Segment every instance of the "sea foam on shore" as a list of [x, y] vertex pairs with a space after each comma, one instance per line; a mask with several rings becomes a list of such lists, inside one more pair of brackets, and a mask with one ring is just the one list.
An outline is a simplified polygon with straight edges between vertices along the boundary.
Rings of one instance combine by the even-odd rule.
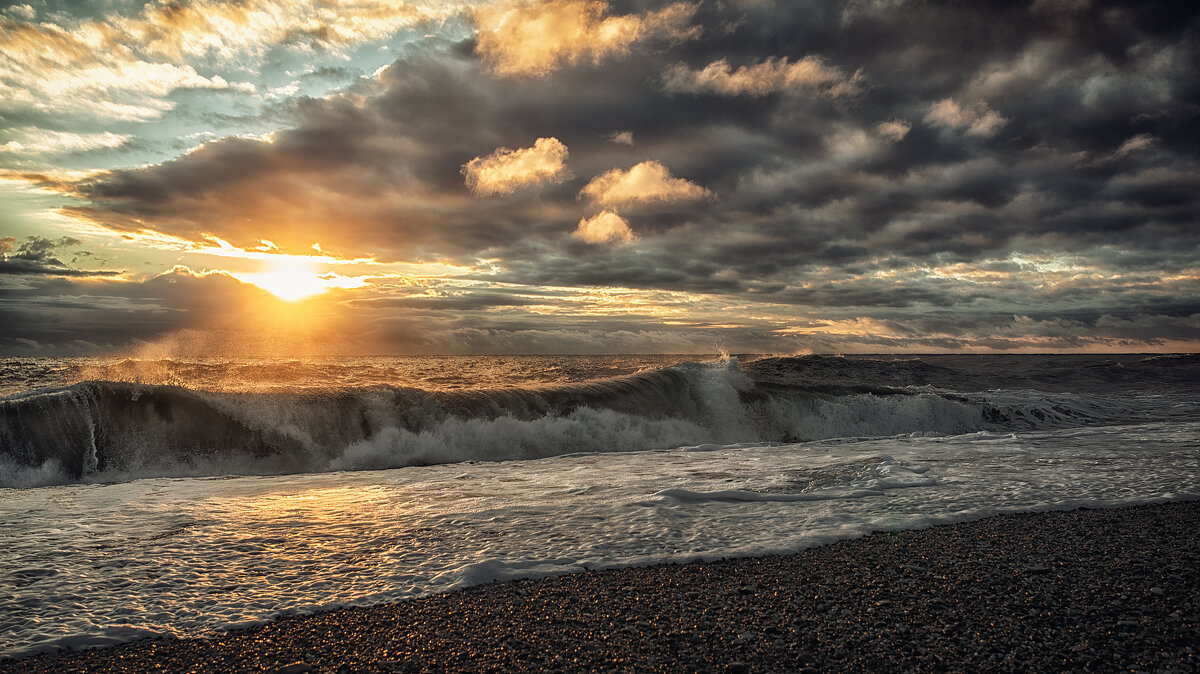
[[143, 641], [105, 649], [45, 654], [21, 661], [0, 661], [0, 672], [212, 671], [373, 672], [414, 671], [947, 671], [1193, 671], [1199, 665], [1200, 623], [1200, 500], [1119, 508], [1006, 515], [922, 530], [882, 533], [814, 548], [793, 555], [623, 569], [491, 584], [394, 604], [281, 619], [274, 623], [204, 639]]

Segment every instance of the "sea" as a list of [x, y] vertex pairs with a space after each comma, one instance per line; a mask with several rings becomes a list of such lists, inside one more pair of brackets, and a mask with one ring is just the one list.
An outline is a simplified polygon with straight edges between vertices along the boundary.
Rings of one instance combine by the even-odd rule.
[[1200, 355], [663, 356], [361, 357], [274, 359], [0, 358], [0, 658], [156, 637], [200, 636], [296, 614], [394, 601], [503, 579], [788, 552], [873, 532], [926, 527], [1010, 512], [1096, 507], [1200, 498]]

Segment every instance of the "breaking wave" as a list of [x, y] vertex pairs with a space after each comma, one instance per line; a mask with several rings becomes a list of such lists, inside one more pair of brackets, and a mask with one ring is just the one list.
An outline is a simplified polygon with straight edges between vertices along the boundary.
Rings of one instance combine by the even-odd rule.
[[743, 369], [734, 357], [718, 363], [685, 363], [612, 379], [531, 389], [427, 391], [415, 388], [383, 386], [322, 391], [243, 393], [199, 391], [178, 386], [92, 381], [0, 398], [0, 486], [19, 487], [72, 482], [113, 482], [145, 477], [280, 473], [387, 468], [452, 462], [527, 459], [572, 453], [647, 450], [711, 443], [796, 442], [830, 438], [1005, 431], [1133, 421], [1141, 414], [1135, 398], [1012, 390], [961, 394], [917, 385], [930, 381], [929, 371], [902, 376], [909, 365], [891, 365], [889, 379], [838, 358], [809, 357], [756, 360]]

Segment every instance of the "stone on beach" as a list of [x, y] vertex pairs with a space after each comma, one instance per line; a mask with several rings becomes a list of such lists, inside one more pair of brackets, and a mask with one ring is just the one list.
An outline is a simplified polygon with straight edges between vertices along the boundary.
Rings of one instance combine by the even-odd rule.
[[922, 530], [881, 533], [781, 556], [591, 572], [549, 578], [503, 582], [393, 604], [280, 619], [272, 623], [202, 639], [145, 641], [87, 651], [50, 653], [18, 661], [0, 661], [0, 672], [235, 671], [385, 672], [396, 671], [912, 671], [981, 670], [1196, 671], [1200, 635], [1200, 500], [1166, 504], [1008, 515]]

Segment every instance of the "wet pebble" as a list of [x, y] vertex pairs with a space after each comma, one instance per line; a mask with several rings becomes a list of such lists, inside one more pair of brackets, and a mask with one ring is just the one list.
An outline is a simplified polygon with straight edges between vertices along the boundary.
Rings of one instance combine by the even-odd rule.
[[111, 648], [46, 654], [18, 661], [0, 661], [0, 672], [226, 671], [230, 672], [615, 671], [657, 672], [876, 671], [1198, 671], [1200, 569], [1200, 501], [1112, 509], [1010, 515], [917, 531], [880, 533], [783, 556], [617, 570], [497, 583], [390, 605], [284, 618], [269, 624], [199, 639], [138, 642]]

